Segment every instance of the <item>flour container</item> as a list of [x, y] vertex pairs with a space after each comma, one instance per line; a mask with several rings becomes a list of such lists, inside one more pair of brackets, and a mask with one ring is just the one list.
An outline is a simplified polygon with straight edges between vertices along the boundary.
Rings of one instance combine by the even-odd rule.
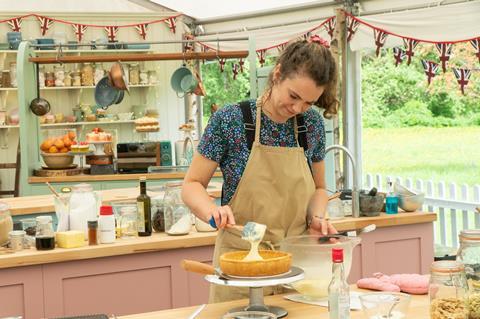
[[85, 238], [88, 238], [88, 226], [87, 222], [91, 220], [97, 220], [99, 209], [101, 202], [99, 194], [95, 192], [90, 184], [82, 183], [73, 186], [72, 192], [69, 203], [69, 212], [70, 230], [74, 230], [83, 231], [85, 234]]

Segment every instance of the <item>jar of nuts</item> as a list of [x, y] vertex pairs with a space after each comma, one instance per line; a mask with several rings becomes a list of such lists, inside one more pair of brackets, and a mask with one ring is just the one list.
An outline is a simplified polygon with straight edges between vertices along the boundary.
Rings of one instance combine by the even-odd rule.
[[82, 86], [93, 86], [94, 84], [94, 70], [91, 64], [89, 63], [83, 63], [83, 65], [81, 71], [81, 82]]
[[429, 286], [430, 308], [430, 319], [469, 319], [468, 303], [468, 287], [463, 264], [457, 261], [444, 260], [435, 262], [431, 266], [431, 274]]

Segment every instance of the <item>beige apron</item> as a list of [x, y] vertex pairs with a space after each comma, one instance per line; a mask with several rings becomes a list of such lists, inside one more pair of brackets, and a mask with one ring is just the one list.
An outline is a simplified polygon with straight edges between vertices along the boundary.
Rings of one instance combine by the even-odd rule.
[[[237, 225], [243, 225], [251, 220], [268, 226], [260, 249], [277, 249], [280, 242], [284, 237], [299, 235], [306, 231], [306, 213], [308, 204], [315, 190], [315, 185], [302, 147], [298, 146], [296, 117], [294, 121], [297, 147], [280, 147], [268, 146], [260, 144], [261, 108], [260, 103], [257, 103], [255, 140], [246, 166], [237, 188], [229, 204], [232, 209]], [[238, 250], [250, 250], [250, 244], [241, 238], [241, 233], [233, 229], [219, 231], [216, 241], [213, 261], [214, 267], [219, 267], [218, 262], [221, 255], [226, 252]], [[248, 298], [248, 288], [229, 287], [212, 284], [210, 288], [210, 295], [209, 302], [219, 302], [244, 298]], [[278, 288], [263, 289], [265, 294], [271, 294], [281, 290]]]

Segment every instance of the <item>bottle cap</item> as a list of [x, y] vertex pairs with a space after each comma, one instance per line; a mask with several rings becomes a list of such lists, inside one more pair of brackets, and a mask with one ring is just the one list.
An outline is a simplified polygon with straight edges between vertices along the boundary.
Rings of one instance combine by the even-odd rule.
[[97, 228], [98, 226], [98, 221], [96, 220], [90, 220], [92, 221], [88, 221], [87, 224], [88, 224], [88, 228]]
[[113, 211], [112, 206], [105, 205], [100, 207], [100, 215], [113, 215]]
[[342, 263], [344, 258], [343, 257], [343, 249], [341, 248], [332, 248], [332, 262], [337, 263]]

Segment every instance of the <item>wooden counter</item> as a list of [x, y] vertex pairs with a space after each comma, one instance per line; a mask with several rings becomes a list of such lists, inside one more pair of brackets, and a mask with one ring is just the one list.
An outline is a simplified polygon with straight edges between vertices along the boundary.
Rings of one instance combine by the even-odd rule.
[[[10, 207], [11, 214], [14, 216], [16, 215], [37, 214], [54, 212], [53, 195], [37, 195], [35, 196], [27, 196], [11, 198], [2, 198], [1, 201], [7, 203]], [[104, 202], [127, 200], [133, 200], [139, 195], [139, 188], [121, 188], [117, 189], [99, 191]], [[222, 184], [218, 182], [211, 182], [208, 187], [207, 190], [211, 196], [217, 198], [221, 197], [221, 190]], [[153, 194], [149, 192], [149, 196]]]
[[[52, 183], [63, 182], [79, 182], [102, 181], [115, 181], [138, 180], [142, 176], [147, 176], [148, 179], [184, 179], [186, 172], [173, 172], [171, 173], [152, 173], [130, 174], [119, 174], [97, 175], [87, 175], [62, 176], [56, 177], [40, 177], [32, 176], [28, 178], [28, 182], [32, 184], [37, 183], [44, 183], [48, 181]], [[218, 171], [214, 173], [213, 177], [220, 177], [223, 175]]]
[[[293, 302], [285, 299], [282, 295], [265, 297], [265, 304], [279, 306], [285, 308], [288, 312], [287, 319], [328, 319], [328, 311], [326, 307]], [[188, 318], [198, 307], [198, 306], [167, 310], [117, 317], [124, 319], [169, 319]], [[207, 304], [206, 306], [195, 319], [203, 319], [220, 318], [230, 309], [248, 304], [248, 300], [241, 300], [228, 302], [212, 304]], [[428, 295], [412, 295], [408, 314], [406, 318], [423, 319], [429, 319], [429, 300]], [[351, 319], [364, 319], [362, 311], [351, 311]], [[352, 290], [367, 292], [366, 290], [355, 289], [352, 284]]]

